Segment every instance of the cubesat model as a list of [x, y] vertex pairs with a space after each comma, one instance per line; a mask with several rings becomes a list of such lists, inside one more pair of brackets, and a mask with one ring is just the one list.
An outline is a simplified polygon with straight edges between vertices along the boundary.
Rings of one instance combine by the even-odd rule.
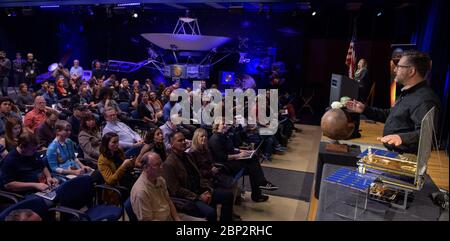
[[359, 173], [364, 174], [368, 173], [377, 175], [377, 178], [370, 186], [369, 193], [371, 197], [383, 201], [393, 201], [400, 191], [404, 192], [403, 204], [399, 205], [392, 203], [391, 205], [406, 209], [408, 195], [413, 191], [420, 191], [424, 183], [424, 178], [426, 173], [428, 160], [430, 156], [432, 145], [433, 127], [433, 123], [435, 112], [434, 106], [425, 116], [422, 121], [417, 155], [409, 154], [400, 155], [400, 154], [393, 152], [370, 148], [370, 147], [359, 156], [358, 167]]

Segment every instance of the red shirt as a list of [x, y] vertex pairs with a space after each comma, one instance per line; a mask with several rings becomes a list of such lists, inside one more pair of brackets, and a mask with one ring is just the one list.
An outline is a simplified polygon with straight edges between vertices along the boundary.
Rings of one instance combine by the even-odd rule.
[[46, 116], [45, 114], [46, 112], [45, 110], [41, 111], [36, 110], [38, 109], [33, 109], [25, 115], [24, 122], [24, 126], [30, 129], [34, 134], [35, 129], [45, 120]]

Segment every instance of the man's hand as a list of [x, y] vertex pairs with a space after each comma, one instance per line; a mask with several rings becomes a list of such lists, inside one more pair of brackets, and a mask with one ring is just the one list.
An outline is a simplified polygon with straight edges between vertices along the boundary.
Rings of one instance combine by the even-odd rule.
[[44, 191], [44, 190], [48, 189], [49, 186], [47, 184], [43, 183], [35, 183], [35, 188], [40, 191]]
[[239, 156], [240, 158], [244, 158], [250, 156], [251, 154], [251, 152], [244, 150], [240, 150]]
[[87, 166], [83, 166], [82, 168], [84, 171], [84, 173], [88, 173], [93, 170], [91, 167]]
[[211, 199], [211, 193], [208, 191], [206, 191], [199, 196], [199, 200], [200, 200], [208, 204], [210, 203]]
[[75, 169], [77, 170], [72, 170], [72, 174], [78, 176], [84, 174], [84, 170], [82, 169]]
[[380, 142], [386, 143], [392, 145], [398, 146], [402, 144], [402, 140], [400, 136], [398, 135], [386, 135], [388, 136], [381, 137], [377, 137], [377, 140], [382, 141]]
[[56, 186], [58, 184], [58, 180], [56, 178], [48, 177], [46, 181], [49, 186]]
[[347, 101], [345, 105], [347, 109], [353, 112], [359, 113], [363, 113], [364, 109], [365, 109], [365, 105], [362, 103], [358, 101], [354, 100], [350, 101]]

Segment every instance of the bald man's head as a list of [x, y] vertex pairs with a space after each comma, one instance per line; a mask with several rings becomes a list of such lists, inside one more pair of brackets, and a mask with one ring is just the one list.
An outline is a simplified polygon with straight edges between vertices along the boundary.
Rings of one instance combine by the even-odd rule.
[[144, 155], [144, 156], [141, 161], [142, 162], [141, 164], [148, 179], [153, 180], [154, 180], [162, 175], [162, 161], [160, 157], [157, 153], [153, 152], [149, 152]]
[[46, 105], [46, 101], [44, 97], [42, 96], [38, 96], [35, 98], [34, 105], [37, 110], [44, 110]]

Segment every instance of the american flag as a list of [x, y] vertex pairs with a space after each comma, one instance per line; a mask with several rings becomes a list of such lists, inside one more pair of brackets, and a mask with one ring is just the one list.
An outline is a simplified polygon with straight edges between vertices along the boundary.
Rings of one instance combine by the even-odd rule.
[[354, 40], [353, 37], [350, 43], [346, 58], [345, 64], [349, 67], [349, 77], [353, 79], [354, 78], [356, 61], [354, 44]]

